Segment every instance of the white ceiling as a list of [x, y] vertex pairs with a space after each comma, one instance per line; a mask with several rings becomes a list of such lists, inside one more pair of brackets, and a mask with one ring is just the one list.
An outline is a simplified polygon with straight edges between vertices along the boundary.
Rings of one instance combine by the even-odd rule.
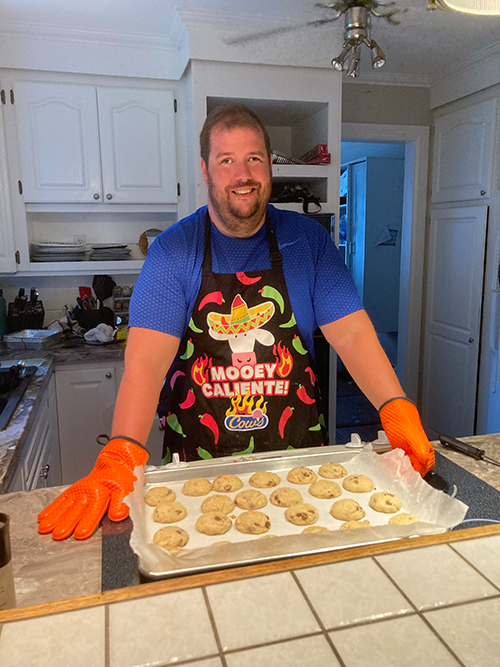
[[[187, 26], [189, 41], [190, 57], [250, 62], [328, 67], [332, 58], [338, 54], [342, 41], [343, 19], [320, 27], [304, 27], [282, 34], [232, 46], [225, 43], [226, 39], [251, 34], [280, 26], [300, 26], [308, 21], [329, 16], [328, 10], [315, 7], [314, 0], [64, 0], [0, 0], [0, 30], [28, 31], [42, 27], [52, 33], [73, 31], [76, 37], [89, 33], [95, 42], [101, 34], [103, 39], [129, 40], [134, 37], [176, 46], [173, 26], [179, 27], [178, 14]], [[357, 82], [375, 81], [426, 85], [436, 81], [463, 61], [500, 50], [500, 18], [467, 16], [440, 11], [426, 12], [426, 0], [397, 0], [397, 5], [407, 11], [401, 14], [400, 25], [394, 26], [379, 18], [373, 18], [372, 34], [386, 54], [388, 64], [376, 73], [371, 70], [368, 50], [363, 48], [361, 75]]]

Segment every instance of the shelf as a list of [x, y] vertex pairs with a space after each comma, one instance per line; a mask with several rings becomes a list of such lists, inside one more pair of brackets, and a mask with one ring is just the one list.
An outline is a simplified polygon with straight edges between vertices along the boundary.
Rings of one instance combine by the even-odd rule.
[[139, 273], [143, 266], [144, 260], [121, 260], [119, 261], [88, 261], [66, 262], [30, 262], [30, 271], [18, 271], [16, 275], [21, 277], [24, 276], [71, 275], [117, 274], [123, 275]]
[[298, 180], [305, 180], [325, 178], [329, 178], [330, 174], [328, 172], [331, 165], [295, 165], [273, 164], [272, 166], [273, 178], [283, 179], [282, 178]]
[[79, 213], [97, 213], [101, 214], [106, 213], [177, 213], [178, 208], [176, 204], [119, 204], [89, 203], [85, 204], [79, 203], [25, 203], [26, 213], [66, 213], [70, 212]]

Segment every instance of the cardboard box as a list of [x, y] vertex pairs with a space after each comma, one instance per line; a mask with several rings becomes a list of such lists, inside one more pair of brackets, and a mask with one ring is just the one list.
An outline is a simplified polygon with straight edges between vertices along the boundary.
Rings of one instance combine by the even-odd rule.
[[326, 164], [330, 163], [330, 155], [328, 152], [328, 148], [326, 144], [318, 144], [302, 156], [301, 160], [308, 164]]

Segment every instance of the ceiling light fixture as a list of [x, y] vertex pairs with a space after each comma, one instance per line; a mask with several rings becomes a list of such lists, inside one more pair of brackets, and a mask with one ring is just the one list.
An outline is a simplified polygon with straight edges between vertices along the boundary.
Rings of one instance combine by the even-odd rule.
[[477, 15], [491, 16], [500, 15], [500, 0], [430, 0], [427, 5], [427, 10], [431, 11], [438, 9], [455, 12]]

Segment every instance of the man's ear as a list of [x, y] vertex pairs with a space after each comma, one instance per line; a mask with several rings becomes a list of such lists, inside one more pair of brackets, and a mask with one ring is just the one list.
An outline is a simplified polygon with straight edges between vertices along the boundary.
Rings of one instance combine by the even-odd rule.
[[203, 158], [201, 158], [200, 161], [200, 165], [204, 180], [204, 181], [208, 188], [208, 183], [207, 166]]

